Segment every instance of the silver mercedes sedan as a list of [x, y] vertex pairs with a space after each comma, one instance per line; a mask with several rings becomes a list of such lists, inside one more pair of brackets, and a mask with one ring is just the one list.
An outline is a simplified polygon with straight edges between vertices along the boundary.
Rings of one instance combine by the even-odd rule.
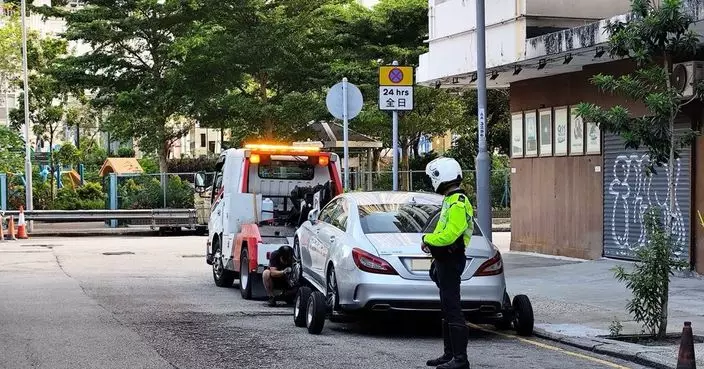
[[[441, 311], [438, 289], [429, 276], [431, 259], [420, 247], [423, 234], [432, 232], [439, 218], [443, 197], [432, 193], [388, 192], [351, 192], [336, 197], [319, 211], [313, 211], [306, 222], [299, 228], [294, 239], [294, 250], [301, 267], [303, 280], [325, 295], [328, 307], [335, 312], [402, 311]], [[499, 314], [506, 305], [510, 306], [506, 289], [502, 258], [497, 248], [485, 238], [476, 222], [470, 245], [466, 250], [467, 264], [462, 276], [461, 291], [462, 308], [468, 316], [476, 314], [487, 316]]]

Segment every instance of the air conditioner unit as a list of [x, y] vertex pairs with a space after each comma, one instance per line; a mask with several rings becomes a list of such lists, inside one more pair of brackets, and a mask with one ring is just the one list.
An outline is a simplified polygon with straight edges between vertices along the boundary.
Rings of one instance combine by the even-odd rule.
[[704, 80], [704, 62], [700, 61], [689, 61], [682, 63], [674, 64], [671, 76], [672, 85], [682, 96], [682, 98], [691, 98], [694, 94], [694, 86], [698, 83]]

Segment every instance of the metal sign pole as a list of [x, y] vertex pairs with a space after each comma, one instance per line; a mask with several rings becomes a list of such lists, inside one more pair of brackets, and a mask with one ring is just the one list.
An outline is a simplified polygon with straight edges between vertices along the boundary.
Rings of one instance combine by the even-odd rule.
[[481, 228], [488, 240], [492, 241], [492, 233], [490, 181], [490, 164], [491, 160], [487, 149], [486, 132], [486, 107], [487, 103], [486, 88], [486, 58], [485, 35], [485, 0], [477, 0], [476, 8], [477, 56], [477, 71], [478, 117], [478, 154], [476, 163], [477, 173], [476, 172], [478, 220]]
[[[393, 109], [392, 114], [392, 139], [393, 161], [393, 191], [398, 191], [398, 181], [399, 183], [398, 163], [398, 111]], [[398, 61], [393, 61], [392, 65], [397, 66], [399, 65]]]
[[[22, 44], [22, 62], [24, 89], [24, 115], [25, 151], [25, 160], [26, 204], [26, 211], [33, 211], [33, 206], [32, 173], [31, 156], [30, 128], [29, 109], [29, 88], [28, 81], [27, 40], [26, 9], [26, 0], [21, 0]], [[30, 233], [33, 229], [33, 221], [30, 221], [28, 226]]]
[[399, 181], [399, 169], [398, 160], [399, 162], [398, 153], [398, 111], [394, 110], [392, 113], [392, 135], [393, 165], [393, 191], [398, 191]]
[[345, 191], [349, 191], [349, 148], [348, 125], [348, 96], [347, 92], [348, 88], [348, 80], [345, 76], [342, 81], [343, 113], [343, 130], [344, 152], [344, 187]]

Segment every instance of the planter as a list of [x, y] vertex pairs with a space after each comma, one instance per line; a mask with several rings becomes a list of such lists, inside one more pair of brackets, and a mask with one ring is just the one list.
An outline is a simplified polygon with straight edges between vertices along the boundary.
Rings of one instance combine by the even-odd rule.
[[[606, 336], [598, 336], [601, 338], [618, 341], [625, 342], [647, 346], [679, 346], [681, 339], [681, 333], [675, 333], [671, 334], [667, 334], [664, 339], [658, 339], [652, 335], [639, 335], [635, 334], [631, 335], [620, 335], [614, 336], [610, 335]], [[704, 336], [698, 336], [693, 336], [695, 344], [700, 343], [704, 343]]]

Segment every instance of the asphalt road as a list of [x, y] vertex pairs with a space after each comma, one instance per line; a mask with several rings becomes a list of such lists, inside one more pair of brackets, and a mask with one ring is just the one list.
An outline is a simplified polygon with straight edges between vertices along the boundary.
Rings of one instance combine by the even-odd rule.
[[[204, 260], [205, 237], [38, 239], [0, 243], [0, 368], [16, 369], [29, 368], [194, 368], [375, 368], [424, 368], [425, 360], [437, 356], [441, 349], [441, 339], [420, 328], [419, 316], [402, 324], [386, 322], [370, 327], [366, 325], [327, 323], [322, 335], [314, 336], [294, 326], [291, 307], [268, 308], [262, 301], [243, 301], [237, 288], [217, 288], [212, 281], [211, 270]], [[643, 368], [637, 365], [581, 351], [535, 338], [526, 339], [474, 329], [468, 350], [473, 368], [580, 368]], [[511, 255], [506, 255], [509, 266]]]

